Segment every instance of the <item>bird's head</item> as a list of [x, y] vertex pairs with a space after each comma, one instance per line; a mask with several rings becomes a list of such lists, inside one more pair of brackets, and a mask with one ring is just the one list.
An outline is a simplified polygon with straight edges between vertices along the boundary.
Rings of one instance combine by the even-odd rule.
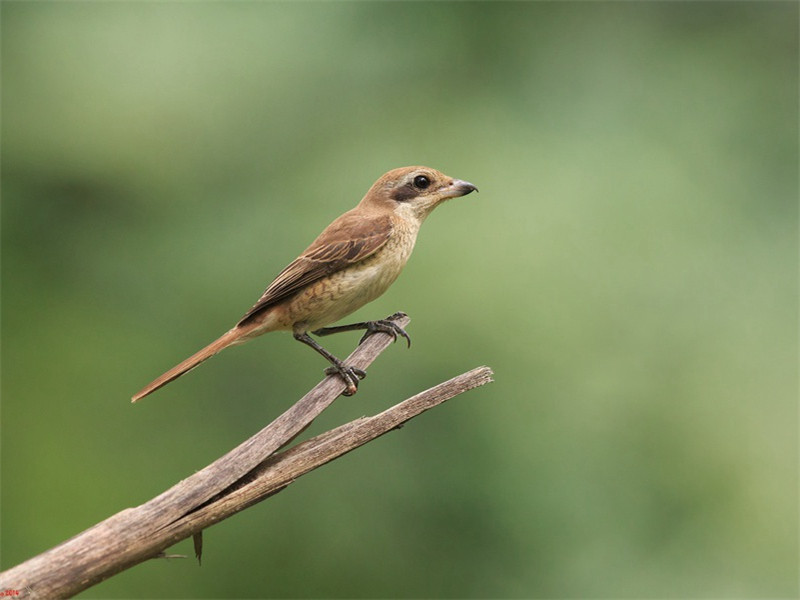
[[423, 221], [437, 205], [448, 199], [463, 196], [477, 190], [476, 186], [468, 182], [453, 178], [432, 168], [420, 166], [398, 168], [387, 172], [376, 181], [362, 200], [362, 204], [373, 205], [384, 209], [388, 207], [397, 212], [416, 217], [419, 221]]

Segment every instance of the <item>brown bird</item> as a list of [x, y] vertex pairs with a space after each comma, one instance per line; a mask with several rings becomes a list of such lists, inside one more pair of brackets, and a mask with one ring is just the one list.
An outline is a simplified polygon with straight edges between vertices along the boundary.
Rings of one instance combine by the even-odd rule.
[[363, 339], [375, 332], [385, 332], [397, 339], [398, 334], [410, 342], [409, 334], [389, 318], [334, 327], [325, 327], [343, 318], [384, 293], [400, 274], [413, 249], [420, 226], [433, 209], [443, 201], [478, 190], [473, 184], [453, 178], [428, 167], [415, 166], [393, 169], [379, 178], [356, 207], [334, 220], [301, 255], [285, 268], [267, 288], [256, 304], [225, 334], [153, 381], [132, 397], [133, 403], [172, 381], [228, 346], [242, 343], [262, 334], [279, 330], [292, 330], [295, 339], [312, 347], [332, 364], [325, 373], [340, 375], [346, 384], [345, 395], [353, 395], [366, 372], [346, 365], [311, 338], [309, 332], [321, 336], [339, 332], [366, 329]]

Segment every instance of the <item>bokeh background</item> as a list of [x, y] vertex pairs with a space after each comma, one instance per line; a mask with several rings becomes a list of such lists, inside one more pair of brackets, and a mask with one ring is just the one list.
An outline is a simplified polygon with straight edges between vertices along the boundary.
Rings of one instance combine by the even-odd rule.
[[[411, 315], [412, 350], [396, 344], [377, 360], [357, 397], [337, 401], [308, 434], [381, 409], [482, 363], [496, 371], [496, 383], [464, 395], [394, 433], [303, 478], [279, 495], [206, 531], [204, 561], [149, 561], [81, 594], [84, 598], [361, 597], [797, 597], [798, 591], [798, 3], [710, 3], [2, 2], [2, 566], [7, 569], [126, 507], [142, 503], [219, 456], [269, 422], [318, 381], [325, 361], [284, 333], [228, 351], [135, 407], [128, 398], [145, 383], [230, 327], [278, 273], [334, 217], [353, 206], [381, 173], [397, 166], [423, 163], [477, 184], [481, 192], [443, 205], [427, 220], [408, 268], [388, 294], [353, 316], [360, 321], [404, 310]], [[333, 352], [347, 355], [358, 335], [325, 339]], [[189, 540], [171, 550], [192, 555]]]

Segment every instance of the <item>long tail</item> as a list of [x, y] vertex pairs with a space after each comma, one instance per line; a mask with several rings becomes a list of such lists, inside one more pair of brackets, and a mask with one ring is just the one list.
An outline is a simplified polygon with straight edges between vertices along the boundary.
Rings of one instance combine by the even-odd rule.
[[149, 395], [163, 386], [179, 377], [225, 348], [242, 340], [244, 331], [241, 328], [235, 327], [224, 334], [219, 338], [154, 380], [133, 396], [131, 401], [136, 402]]

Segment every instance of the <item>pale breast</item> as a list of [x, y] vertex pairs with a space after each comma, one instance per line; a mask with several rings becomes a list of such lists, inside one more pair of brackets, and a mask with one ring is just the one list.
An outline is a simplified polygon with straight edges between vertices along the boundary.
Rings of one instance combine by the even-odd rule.
[[395, 231], [384, 247], [371, 256], [356, 264], [335, 273], [311, 285], [291, 300], [287, 307], [290, 321], [295, 325], [294, 329], [311, 330], [331, 324], [345, 317], [383, 294], [397, 278], [405, 265], [414, 247], [417, 228], [405, 227], [401, 225]]

